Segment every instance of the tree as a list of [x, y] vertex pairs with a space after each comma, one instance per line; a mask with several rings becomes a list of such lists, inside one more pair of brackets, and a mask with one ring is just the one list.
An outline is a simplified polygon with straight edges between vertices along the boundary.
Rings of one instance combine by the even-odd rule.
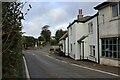
[[19, 78], [20, 76], [20, 72], [19, 70], [20, 66], [22, 67], [23, 58], [21, 57], [23, 56], [22, 51], [22, 44], [21, 39], [22, 35], [21, 28], [22, 30], [21, 23], [22, 25], [21, 20], [24, 19], [24, 16], [21, 10], [23, 9], [24, 3], [16, 2], [2, 2], [2, 63], [3, 61], [2, 66], [2, 77], [5, 78]]
[[42, 27], [41, 36], [45, 39], [45, 43], [50, 42], [51, 36], [51, 31], [47, 28], [50, 26], [46, 25]]
[[23, 41], [22, 42], [25, 48], [29, 47], [33, 47], [35, 45], [36, 39], [32, 36], [23, 36], [22, 39], [23, 37]]
[[67, 31], [64, 31], [61, 29], [59, 30], [57, 30], [55, 34], [55, 38], [57, 41], [58, 44], [59, 40]]

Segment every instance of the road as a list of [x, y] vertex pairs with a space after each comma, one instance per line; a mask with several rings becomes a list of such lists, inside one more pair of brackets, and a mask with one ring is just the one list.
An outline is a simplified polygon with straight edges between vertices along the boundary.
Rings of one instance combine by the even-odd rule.
[[38, 50], [40, 51], [36, 50], [28, 50], [24, 51], [26, 62], [28, 67], [29, 75], [30, 73], [30, 78], [116, 78], [116, 76], [111, 75], [95, 71], [83, 68], [77, 67], [79, 66], [71, 65], [72, 64], [62, 62], [53, 58], [49, 57], [47, 52], [45, 52]]

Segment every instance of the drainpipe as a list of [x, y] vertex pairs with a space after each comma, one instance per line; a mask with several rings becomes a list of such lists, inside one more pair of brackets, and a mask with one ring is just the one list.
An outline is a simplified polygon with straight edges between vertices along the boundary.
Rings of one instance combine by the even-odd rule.
[[98, 18], [99, 14], [98, 12], [97, 19], [97, 38], [98, 44], [97, 42], [98, 48], [98, 65], [100, 62], [100, 55], [99, 51], [100, 53], [99, 48], [99, 19]]
[[69, 28], [68, 30], [68, 58], [69, 56]]

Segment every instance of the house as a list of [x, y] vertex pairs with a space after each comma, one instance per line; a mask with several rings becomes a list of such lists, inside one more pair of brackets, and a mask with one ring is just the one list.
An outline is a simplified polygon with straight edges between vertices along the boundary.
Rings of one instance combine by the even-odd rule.
[[60, 48], [63, 53], [65, 53], [65, 56], [68, 56], [68, 33], [66, 32], [59, 40]]
[[83, 23], [84, 25], [79, 27], [82, 27], [80, 28], [80, 32], [77, 32], [80, 34], [79, 38], [80, 39], [76, 41], [79, 43], [80, 47], [79, 46], [80, 50], [80, 59], [87, 59], [92, 61], [95, 62], [99, 63], [99, 48], [98, 44], [99, 46], [98, 40], [99, 42], [98, 33], [98, 25], [97, 27], [98, 23], [97, 21], [98, 17], [98, 13], [96, 13], [96, 14], [92, 16]]
[[68, 40], [69, 46], [68, 50], [69, 50], [68, 52], [70, 57], [76, 60], [80, 60], [87, 59], [91, 60], [95, 62], [99, 62], [98, 47], [98, 38], [97, 31], [98, 33], [97, 24], [97, 18], [98, 14], [96, 14], [92, 16], [87, 16], [83, 17], [82, 10], [83, 9], [79, 9], [79, 13], [76, 20], [75, 20], [70, 24], [69, 25], [67, 28], [68, 30]]
[[114, 66], [119, 66], [120, 60], [120, 1], [118, 2], [111, 2], [105, 1], [107, 2], [104, 2], [100, 4], [93, 8], [97, 10], [98, 10], [99, 15], [98, 18], [99, 34], [100, 42], [99, 40], [100, 44], [100, 64], [102, 64]]

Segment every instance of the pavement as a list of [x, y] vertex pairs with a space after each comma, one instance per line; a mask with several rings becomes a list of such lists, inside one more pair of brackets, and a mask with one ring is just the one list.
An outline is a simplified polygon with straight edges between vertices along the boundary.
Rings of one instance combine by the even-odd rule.
[[95, 69], [102, 71], [103, 71], [115, 74], [120, 75], [120, 67], [111, 66], [100, 64], [98, 64], [94, 62], [87, 60], [80, 60], [82, 61], [79, 60], [77, 61], [69, 57], [64, 56], [60, 56], [56, 54], [53, 52], [54, 53], [50, 53], [49, 56], [51, 56], [59, 60], [64, 61], [68, 63], [76, 64], [82, 66]]

